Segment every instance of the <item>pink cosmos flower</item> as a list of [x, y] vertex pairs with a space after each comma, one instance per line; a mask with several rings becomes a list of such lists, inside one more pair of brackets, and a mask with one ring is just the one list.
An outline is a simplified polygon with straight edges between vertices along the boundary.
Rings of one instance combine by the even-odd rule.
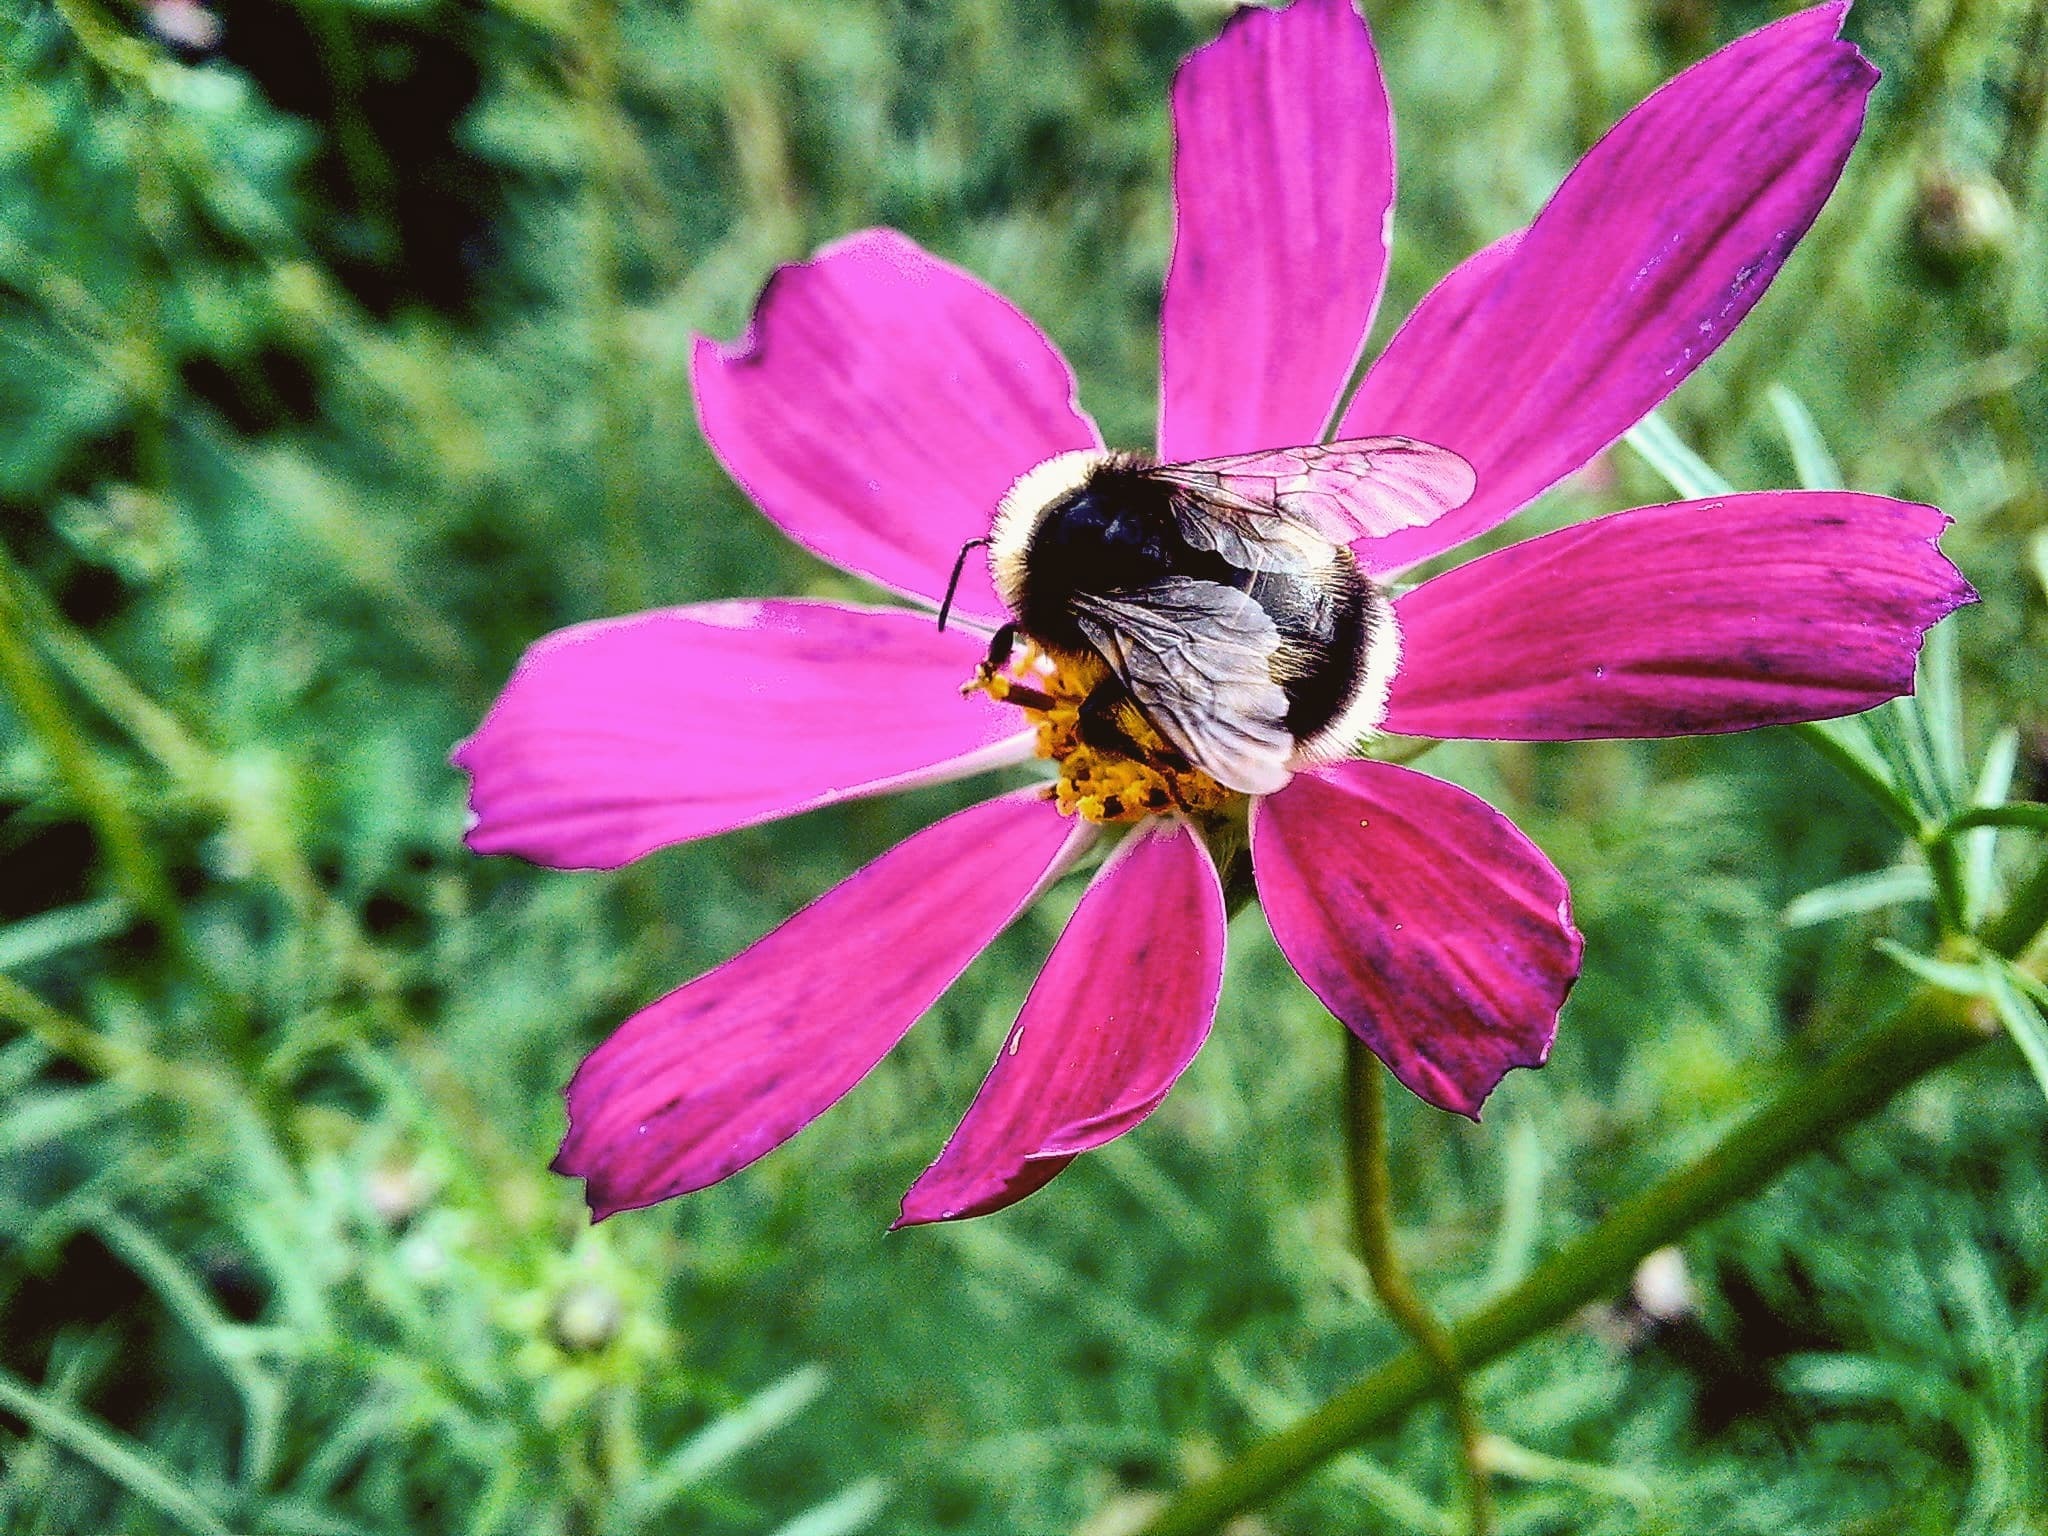
[[[765, 514], [804, 548], [921, 606], [770, 600], [694, 605], [569, 628], [536, 644], [456, 763], [474, 776], [472, 848], [563, 868], [612, 868], [662, 847], [852, 798], [1030, 761], [1038, 738], [1016, 708], [961, 691], [985, 640], [932, 622], [961, 544], [986, 532], [1004, 491], [1041, 461], [1102, 444], [1053, 345], [1020, 312], [974, 278], [887, 230], [856, 234], [773, 276], [740, 342], [697, 342], [693, 381], [706, 438]], [[1685, 379], [1755, 303], [1827, 197], [1857, 136], [1876, 71], [1838, 33], [1846, 5], [1829, 3], [1747, 35], [1663, 86], [1591, 149], [1530, 226], [1478, 253], [1430, 292], [1363, 379], [1336, 435], [1402, 434], [1454, 450], [1476, 470], [1477, 493], [1437, 521], [1354, 546], [1382, 581], [1496, 526], [1605, 448]], [[1934, 509], [1861, 494], [1771, 492], [1623, 511], [1470, 560], [1398, 597], [1401, 658], [1383, 725], [1427, 737], [1547, 740], [1719, 732], [1852, 713], [1908, 691], [1923, 631], [1974, 594], [1934, 545], [1946, 519]], [[783, 1143], [855, 1085], [995, 937], [1105, 832], [1064, 814], [1041, 787], [999, 795], [914, 834], [736, 957], [636, 1013], [574, 1075], [559, 1170], [584, 1178], [597, 1217], [710, 1185]], [[1316, 441], [1368, 335], [1386, 267], [1394, 162], [1386, 97], [1366, 25], [1344, 0], [1301, 0], [1283, 11], [1243, 10], [1181, 68], [1173, 93], [1176, 235], [1163, 298], [1159, 456], [1178, 461]], [[1255, 886], [1279, 946], [1317, 996], [1426, 1101], [1472, 1115], [1508, 1068], [1542, 1063], [1581, 957], [1563, 876], [1504, 817], [1463, 789], [1397, 765], [1361, 759], [1303, 771], [1247, 808]], [[1216, 863], [1195, 822], [1170, 813], [1145, 819], [1101, 862], [958, 1130], [904, 1199], [901, 1224], [982, 1214], [1012, 1203], [1151, 1113], [1204, 1042], [1219, 997], [1227, 910]], [[954, 611], [985, 633], [1006, 618], [984, 568], [969, 563]]]

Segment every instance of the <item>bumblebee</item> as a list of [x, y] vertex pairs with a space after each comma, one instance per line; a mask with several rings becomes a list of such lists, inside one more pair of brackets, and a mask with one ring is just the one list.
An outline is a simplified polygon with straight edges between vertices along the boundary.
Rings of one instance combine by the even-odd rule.
[[1299, 766], [1343, 756], [1382, 719], [1400, 647], [1390, 596], [1360, 566], [1350, 544], [1430, 521], [1470, 497], [1474, 474], [1457, 454], [1409, 439], [1383, 436], [1168, 465], [1129, 453], [1082, 451], [1057, 456], [1019, 478], [1002, 500], [986, 542], [996, 590], [1012, 616], [993, 636], [983, 678], [1005, 665], [1020, 636], [1052, 656], [1097, 656], [1104, 675], [1080, 706], [1080, 732], [1089, 745], [1142, 760], [1162, 754], [1136, 740], [1120, 717], [1135, 708], [1164, 748], [1169, 767], [1199, 769], [1227, 789], [1257, 795], [1279, 790]]

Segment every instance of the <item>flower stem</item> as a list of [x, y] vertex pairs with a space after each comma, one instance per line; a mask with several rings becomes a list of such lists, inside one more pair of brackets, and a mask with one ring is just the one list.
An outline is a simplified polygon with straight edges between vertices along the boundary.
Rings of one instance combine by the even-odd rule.
[[[1821, 1067], [1794, 1076], [1692, 1162], [1653, 1182], [1492, 1302], [1444, 1330], [1450, 1348], [1467, 1372], [1482, 1366], [1566, 1319], [1578, 1308], [1619, 1288], [1644, 1257], [1756, 1191], [1807, 1154], [1874, 1114], [1905, 1088], [1996, 1034], [1975, 1018], [1969, 1000], [1922, 986], [1890, 1015]], [[1333, 1457], [1447, 1387], [1447, 1378], [1420, 1348], [1400, 1355], [1358, 1381], [1290, 1427], [1257, 1444], [1218, 1473], [1186, 1489], [1138, 1530], [1137, 1536], [1190, 1536], [1211, 1531], [1291, 1485]], [[2048, 897], [2048, 877], [2037, 873], [2022, 888]], [[2032, 933], [2001, 947], [2020, 948]]]
[[1919, 839], [1933, 882], [1936, 909], [1945, 932], [1957, 935], [1966, 934], [1970, 927], [1970, 915], [1959, 846], [1951, 839], [1942, 839], [1933, 832], [1924, 832]]
[[1476, 1536], [1486, 1536], [1492, 1525], [1491, 1501], [1478, 1418], [1471, 1405], [1456, 1345], [1414, 1289], [1395, 1249], [1383, 1067], [1349, 1028], [1344, 1030], [1346, 1052], [1347, 1136], [1352, 1213], [1359, 1250], [1377, 1295], [1390, 1316], [1410, 1336], [1434, 1370], [1458, 1439], [1467, 1488], [1468, 1529]]

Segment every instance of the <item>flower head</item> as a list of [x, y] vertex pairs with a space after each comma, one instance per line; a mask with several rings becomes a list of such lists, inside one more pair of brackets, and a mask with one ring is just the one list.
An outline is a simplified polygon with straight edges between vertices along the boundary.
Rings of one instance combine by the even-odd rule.
[[[999, 295], [890, 230], [858, 233], [775, 275], [738, 343], [698, 342], [693, 377], [706, 438], [765, 514], [803, 547], [925, 608], [788, 601], [713, 603], [575, 627], [537, 643], [456, 762], [473, 776], [471, 847], [565, 868], [613, 867], [657, 848], [859, 796], [1049, 757], [1057, 782], [996, 796], [912, 835], [739, 955], [631, 1017], [576, 1073], [559, 1169], [584, 1178], [598, 1216], [706, 1186], [780, 1145], [851, 1088], [1038, 893], [1119, 832], [1054, 948], [963, 1122], [903, 1203], [904, 1224], [978, 1214], [1010, 1204], [1150, 1114], [1201, 1047], [1221, 988], [1227, 906], [1208, 835], [1242, 817], [1257, 892], [1280, 948], [1320, 999], [1426, 1101], [1472, 1115], [1509, 1068], [1542, 1063], [1581, 957], [1564, 878], [1506, 818], [1461, 788], [1384, 761], [1299, 762], [1277, 791], [1245, 797], [1174, 757], [1140, 710], [1105, 744], [1078, 720], [1105, 663], [1085, 653], [1025, 649], [1002, 668], [980, 670], [988, 633], [1011, 618], [981, 562], [962, 570], [951, 630], [932, 622], [963, 544], [986, 535], [1007, 491], [1048, 460], [1104, 448], [1052, 343]], [[1845, 6], [1830, 3], [1743, 37], [1652, 94], [1591, 150], [1529, 227], [1474, 255], [1421, 301], [1334, 424], [1339, 438], [1400, 435], [1456, 453], [1476, 474], [1474, 493], [1437, 517], [1352, 544], [1351, 559], [1380, 582], [1491, 529], [1610, 444], [1700, 364], [1758, 299], [1831, 190], [1859, 130], [1875, 71], [1837, 34]], [[1386, 729], [1430, 737], [1539, 740], [1716, 732], [1851, 713], [1907, 691], [1923, 631], [1973, 594], [1934, 545], [1945, 519], [1933, 509], [1862, 494], [1772, 492], [1624, 511], [1469, 560], [1394, 600], [1400, 659], [1383, 706]], [[1283, 11], [1242, 11], [1182, 68], [1174, 88], [1176, 236], [1162, 311], [1160, 459], [1177, 462], [1313, 443], [1323, 436], [1371, 323], [1385, 271], [1394, 164], [1385, 96], [1367, 27], [1345, 0], [1300, 0]]]

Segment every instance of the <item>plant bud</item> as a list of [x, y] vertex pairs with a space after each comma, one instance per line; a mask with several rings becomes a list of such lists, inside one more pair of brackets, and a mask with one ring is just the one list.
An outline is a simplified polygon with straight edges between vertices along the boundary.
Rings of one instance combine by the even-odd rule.
[[1946, 165], [1932, 165], [1920, 171], [1913, 213], [1912, 234], [1919, 257], [1938, 270], [1953, 276], [2010, 252], [2016, 228], [2013, 206], [2003, 187], [1990, 176]]
[[619, 1297], [608, 1287], [593, 1281], [579, 1281], [566, 1286], [557, 1296], [549, 1314], [548, 1327], [550, 1336], [559, 1348], [570, 1354], [592, 1353], [605, 1347], [617, 1334], [623, 1322], [623, 1308]]

